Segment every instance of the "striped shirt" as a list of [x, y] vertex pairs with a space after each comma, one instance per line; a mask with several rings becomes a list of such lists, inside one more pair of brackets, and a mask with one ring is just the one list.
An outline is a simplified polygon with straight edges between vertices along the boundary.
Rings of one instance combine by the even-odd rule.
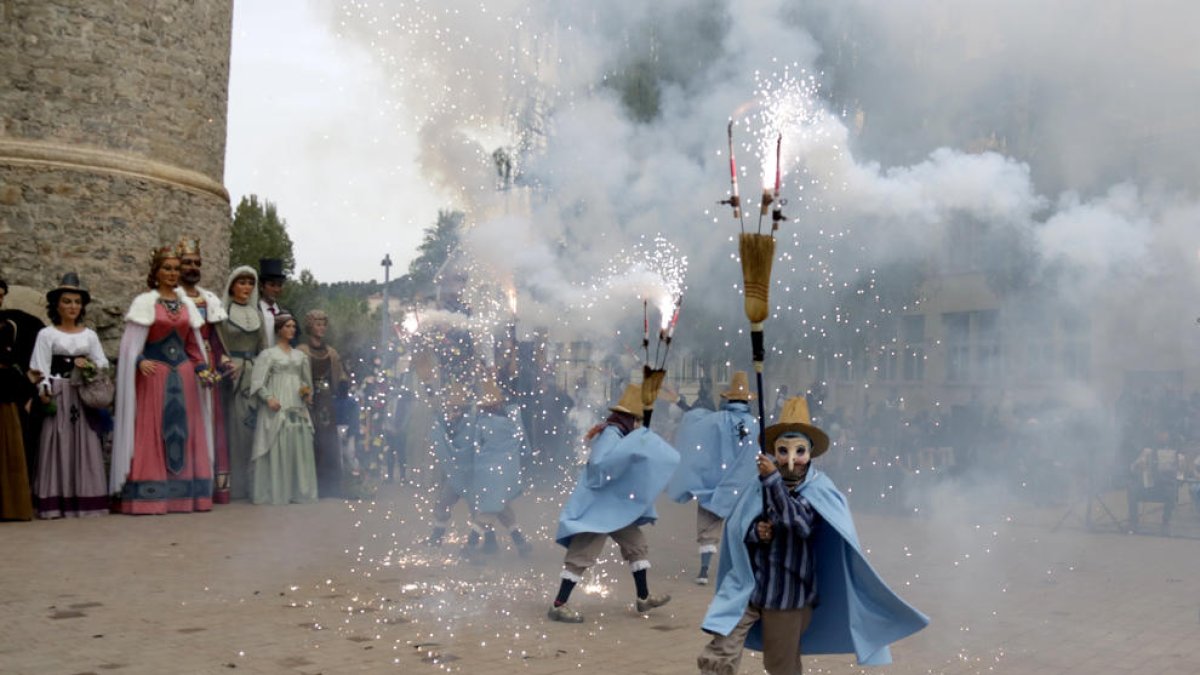
[[755, 579], [755, 587], [750, 599], [750, 605], [771, 610], [787, 610], [816, 606], [815, 571], [810, 539], [818, 517], [807, 500], [787, 488], [778, 471], [760, 479], [768, 508], [764, 516], [772, 525], [772, 539], [764, 544], [757, 536], [757, 522], [751, 526], [745, 538], [749, 551]]

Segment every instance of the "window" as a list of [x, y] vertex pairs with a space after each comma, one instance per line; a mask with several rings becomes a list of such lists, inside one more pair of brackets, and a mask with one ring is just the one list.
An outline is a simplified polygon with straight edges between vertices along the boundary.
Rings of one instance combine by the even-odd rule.
[[925, 337], [925, 315], [910, 315], [902, 317], [901, 335], [903, 343], [903, 379], [907, 381], [919, 381], [924, 379]]
[[955, 312], [942, 314], [942, 320], [945, 331], [946, 357], [946, 380], [951, 381], [965, 381], [969, 379], [970, 373], [970, 347], [969, 342], [970, 312]]

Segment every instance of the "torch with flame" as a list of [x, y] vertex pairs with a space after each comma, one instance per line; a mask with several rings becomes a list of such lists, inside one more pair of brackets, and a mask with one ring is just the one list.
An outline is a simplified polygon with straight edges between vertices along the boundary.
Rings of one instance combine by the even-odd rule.
[[744, 232], [744, 220], [742, 214], [740, 197], [738, 183], [736, 162], [735, 158], [732, 132], [734, 122], [731, 117], [727, 127], [727, 132], [731, 188], [731, 193], [728, 199], [718, 202], [721, 204], [731, 205], [734, 218], [738, 219]]
[[649, 427], [658, 393], [666, 374], [666, 366], [675, 328], [677, 324], [682, 302], [682, 296], [678, 296], [668, 311], [661, 311], [661, 320], [653, 363], [651, 361], [649, 351], [649, 333], [648, 300], [643, 300], [643, 345], [645, 357], [641, 398], [643, 406], [643, 425]]
[[[770, 313], [769, 292], [775, 245], [774, 233], [783, 219], [782, 207], [786, 202], [780, 197], [782, 172], [781, 161], [782, 133], [776, 138], [774, 184], [763, 187], [758, 232], [748, 233], [743, 230], [739, 237], [739, 250], [743, 275], [744, 310], [750, 325], [752, 353], [758, 393], [759, 439], [760, 451], [765, 452], [765, 434], [766, 424], [763, 374], [765, 357], [764, 324]], [[762, 234], [762, 221], [768, 210], [772, 211], [772, 227], [769, 233]], [[767, 507], [764, 494], [764, 512]]]

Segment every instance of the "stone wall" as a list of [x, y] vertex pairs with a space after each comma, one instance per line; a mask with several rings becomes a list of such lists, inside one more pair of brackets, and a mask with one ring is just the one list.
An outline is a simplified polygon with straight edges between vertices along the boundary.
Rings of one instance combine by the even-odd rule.
[[78, 271], [95, 297], [88, 318], [112, 350], [120, 332], [120, 320], [132, 296], [145, 290], [149, 251], [155, 246], [175, 242], [184, 233], [201, 238], [205, 260], [205, 286], [220, 287], [226, 275], [231, 214], [228, 194], [222, 186], [232, 12], [232, 0], [148, 0], [126, 3], [98, 3], [87, 0], [0, 0], [0, 80], [6, 83], [0, 90], [0, 275], [11, 283], [42, 289], [53, 287], [64, 271]]

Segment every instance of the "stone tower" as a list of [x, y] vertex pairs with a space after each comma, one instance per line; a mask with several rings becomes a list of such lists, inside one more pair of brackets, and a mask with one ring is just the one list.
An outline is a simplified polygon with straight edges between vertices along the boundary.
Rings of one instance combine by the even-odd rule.
[[119, 335], [124, 313], [132, 297], [145, 290], [150, 250], [188, 233], [201, 239], [205, 264], [203, 286], [221, 288], [226, 275], [231, 217], [229, 196], [223, 185], [232, 13], [232, 0], [157, 0], [112, 3], [87, 0], [0, 0], [0, 159], [0, 275], [10, 283], [44, 290], [55, 286], [64, 271], [78, 271], [94, 296], [87, 318], [111, 349]]

